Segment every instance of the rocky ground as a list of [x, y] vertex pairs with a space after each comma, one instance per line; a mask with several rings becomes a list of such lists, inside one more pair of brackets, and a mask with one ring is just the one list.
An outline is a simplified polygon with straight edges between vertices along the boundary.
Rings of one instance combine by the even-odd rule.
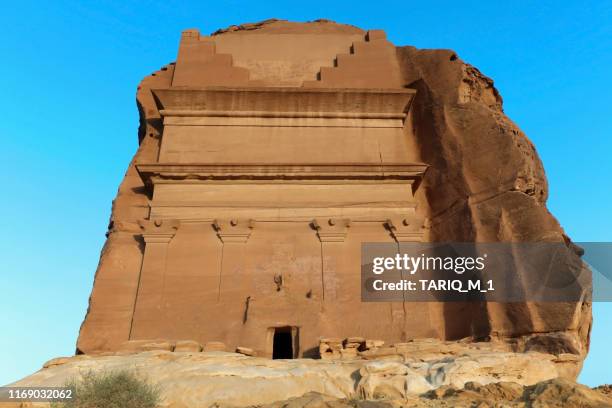
[[612, 398], [600, 387], [594, 390], [582, 385], [564, 379], [554, 379], [541, 382], [531, 386], [521, 386], [515, 383], [507, 382], [494, 383], [483, 385], [471, 382], [466, 384], [464, 388], [460, 389], [447, 386], [416, 396], [411, 396], [401, 399], [379, 400], [335, 399], [316, 393], [310, 393], [299, 397], [260, 406], [264, 408], [336, 408], [353, 407], [357, 408], [436, 407], [476, 407], [480, 408], [495, 407], [562, 407], [567, 408], [608, 407], [612, 406]]
[[[275, 360], [219, 351], [195, 352], [156, 349], [148, 351], [130, 350], [102, 355], [83, 355], [54, 359], [46, 363], [40, 371], [11, 385], [18, 386], [60, 386], [84, 373], [130, 370], [161, 387], [164, 408], [220, 407], [239, 407], [254, 406], [270, 408], [366, 407], [374, 406], [403, 407], [612, 407], [612, 392], [609, 386], [592, 389], [574, 382], [567, 376], [562, 357], [535, 351], [519, 352], [503, 351], [494, 343], [469, 343], [429, 344], [425, 341], [404, 344], [385, 356], [366, 354], [357, 358], [315, 360], [311, 359]], [[49, 406], [47, 404], [25, 404], [21, 407]]]

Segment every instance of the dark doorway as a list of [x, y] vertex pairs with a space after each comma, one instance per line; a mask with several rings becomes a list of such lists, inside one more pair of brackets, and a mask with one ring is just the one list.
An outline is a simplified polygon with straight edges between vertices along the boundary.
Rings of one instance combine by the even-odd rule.
[[273, 347], [273, 359], [292, 359], [294, 356], [293, 348], [293, 344], [292, 327], [280, 327], [278, 328], [274, 328]]

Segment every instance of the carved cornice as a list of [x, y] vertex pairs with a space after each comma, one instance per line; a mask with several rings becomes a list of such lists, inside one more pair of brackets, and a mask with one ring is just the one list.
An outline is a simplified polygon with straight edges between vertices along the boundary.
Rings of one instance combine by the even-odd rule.
[[359, 117], [393, 118], [404, 117], [416, 92], [412, 89], [360, 89], [342, 88], [330, 89], [295, 87], [177, 87], [152, 90], [162, 115], [197, 116], [211, 115], [246, 116], [255, 117], [261, 115], [268, 117]]
[[321, 242], [344, 242], [350, 225], [350, 220], [345, 218], [330, 218], [326, 219], [317, 218], [312, 221], [312, 225], [315, 229]]
[[139, 225], [142, 232], [141, 234], [146, 243], [167, 243], [173, 238], [180, 224], [179, 220], [155, 219], [151, 220], [140, 220]]
[[162, 180], [190, 181], [207, 180], [393, 180], [420, 181], [428, 166], [421, 163], [397, 163], [375, 164], [350, 163], [312, 164], [307, 163], [285, 164], [192, 164], [170, 163], [138, 163], [136, 167], [142, 179], [148, 187]]
[[410, 215], [412, 216], [396, 217], [392, 219], [388, 219], [385, 223], [385, 227], [389, 230], [394, 239], [398, 242], [418, 242], [422, 241], [423, 233], [422, 229], [424, 222], [424, 218], [417, 215]]
[[183, 109], [160, 109], [160, 114], [166, 117], [170, 116], [177, 117], [219, 117], [258, 118], [306, 118], [355, 119], [404, 119], [407, 113], [398, 113], [388, 112], [384, 113], [354, 112], [306, 112], [292, 111], [278, 112], [256, 111], [223, 111]]
[[250, 219], [233, 219], [229, 220], [214, 220], [213, 225], [220, 240], [224, 243], [246, 243], [250, 236], [254, 225], [254, 221]]

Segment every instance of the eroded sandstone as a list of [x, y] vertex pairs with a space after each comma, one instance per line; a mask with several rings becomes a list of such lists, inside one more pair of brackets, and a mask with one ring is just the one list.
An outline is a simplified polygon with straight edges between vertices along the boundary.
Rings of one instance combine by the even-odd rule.
[[306, 405], [302, 396], [316, 393], [331, 399], [401, 401], [447, 399], [450, 392], [471, 392], [478, 386], [504, 390], [511, 383], [515, 390], [560, 377], [560, 371], [555, 361], [557, 356], [536, 352], [518, 352], [503, 351], [504, 344], [478, 343], [439, 343], [434, 347], [435, 340], [415, 342], [410, 350], [403, 346], [398, 347], [396, 353], [375, 359], [362, 359], [316, 360], [310, 359], [274, 360], [224, 352], [173, 352], [165, 350], [122, 352], [104, 355], [83, 355], [51, 360], [38, 372], [11, 385], [16, 386], [60, 386], [89, 372], [135, 371], [138, 375], [161, 388], [164, 401], [162, 407], [207, 407], [217, 404], [223, 406], [249, 406], [267, 404], [298, 398], [301, 402], [294, 402], [296, 407]]
[[[554, 357], [534, 360], [554, 368], [554, 376], [576, 378], [588, 349], [592, 310], [589, 302], [545, 303], [449, 303], [361, 304], [359, 290], [359, 247], [365, 241], [399, 242], [412, 240], [474, 242], [571, 242], [546, 206], [547, 190], [546, 177], [534, 146], [502, 110], [502, 100], [492, 81], [449, 50], [419, 50], [412, 47], [394, 47], [380, 30], [367, 31], [323, 20], [306, 24], [269, 21], [224, 29], [207, 38], [196, 30], [184, 31], [177, 61], [141, 81], [137, 95], [140, 118], [140, 145], [115, 198], [107, 240], [101, 256], [88, 311], [76, 345], [80, 354], [115, 353], [127, 344], [169, 350], [186, 340], [178, 349], [234, 350], [238, 347], [258, 356], [273, 357], [274, 336], [288, 336], [294, 357], [333, 357], [329, 367], [346, 367], [334, 357], [350, 360], [361, 353], [358, 338], [377, 340], [387, 345], [408, 344], [386, 350], [382, 343], [367, 348], [394, 357], [414, 339], [489, 341], [502, 345], [502, 353], [538, 353]], [[372, 181], [393, 175], [411, 189]], [[331, 341], [321, 348], [320, 339], [352, 339], [344, 345]], [[343, 398], [353, 394], [334, 391], [331, 395]], [[363, 385], [364, 396], [375, 392]]]

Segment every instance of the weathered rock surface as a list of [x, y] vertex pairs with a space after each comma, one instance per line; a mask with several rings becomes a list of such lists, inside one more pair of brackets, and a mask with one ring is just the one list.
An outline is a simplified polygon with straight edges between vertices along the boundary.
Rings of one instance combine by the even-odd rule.
[[[407, 86], [418, 90], [412, 110], [415, 139], [423, 161], [432, 164], [419, 192], [429, 207], [430, 240], [461, 242], [509, 242], [570, 241], [555, 218], [546, 208], [548, 188], [542, 164], [533, 145], [519, 128], [503, 112], [502, 99], [491, 80], [474, 67], [464, 62], [451, 50], [420, 50], [413, 47], [398, 47], [398, 56]], [[482, 305], [446, 305], [447, 337], [464, 336], [468, 327], [476, 328], [472, 334], [508, 337], [530, 333], [564, 331], [576, 340], [581, 355], [586, 355], [591, 322], [591, 303], [552, 303], [542, 304], [528, 303], [502, 304], [490, 302]]]
[[[559, 378], [554, 356], [537, 352], [517, 353], [499, 351], [494, 344], [470, 344], [455, 352], [440, 347], [443, 352], [416, 352], [374, 360], [314, 360], [310, 359], [274, 360], [224, 352], [171, 352], [163, 350], [113, 355], [85, 355], [55, 359], [45, 364], [42, 370], [11, 385], [16, 386], [59, 386], [88, 372], [106, 372], [116, 370], [131, 370], [151, 382], [161, 387], [165, 407], [178, 408], [208, 407], [214, 405], [232, 407], [264, 405], [271, 407], [284, 406], [303, 407], [364, 405], [367, 401], [385, 406], [530, 406], [599, 407], [610, 406], [611, 400], [601, 393]], [[29, 406], [48, 406], [43, 404]]]
[[310, 393], [303, 396], [273, 403], [260, 405], [261, 408], [299, 408], [303, 407], [314, 408], [381, 408], [408, 407], [421, 408], [466, 407], [491, 408], [495, 407], [504, 408], [550, 407], [561, 408], [606, 408], [612, 406], [612, 398], [600, 392], [567, 380], [556, 379], [541, 382], [531, 386], [522, 386], [518, 384], [505, 382], [493, 383], [484, 386], [476, 383], [467, 383], [464, 388], [441, 387], [437, 390], [417, 396], [411, 396], [405, 399], [394, 399], [373, 401], [349, 399], [337, 399], [317, 393]]

